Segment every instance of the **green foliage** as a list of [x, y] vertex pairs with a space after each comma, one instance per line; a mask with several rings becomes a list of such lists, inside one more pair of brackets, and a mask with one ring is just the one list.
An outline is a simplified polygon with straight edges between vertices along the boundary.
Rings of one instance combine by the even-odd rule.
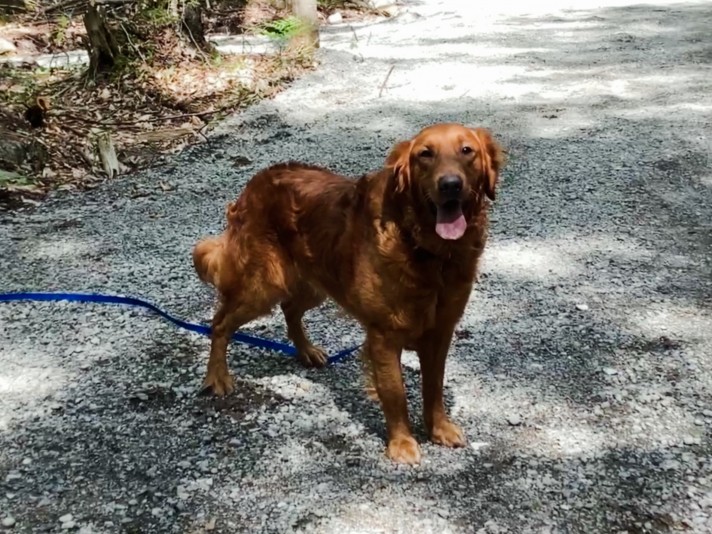
[[56, 20], [55, 26], [52, 31], [50, 35], [50, 42], [57, 46], [62, 46], [66, 40], [67, 30], [70, 24], [70, 19], [67, 15], [63, 14]]
[[285, 40], [290, 38], [300, 33], [304, 29], [304, 25], [297, 17], [287, 17], [287, 18], [275, 20], [267, 23], [263, 25], [260, 33], [274, 39]]
[[176, 23], [178, 19], [170, 13], [166, 6], [160, 6], [158, 7], [150, 7], [139, 12], [140, 18], [149, 23], [156, 26], [169, 26]]
[[3, 187], [15, 185], [24, 186], [31, 185], [32, 181], [27, 177], [17, 173], [0, 169], [0, 187]]

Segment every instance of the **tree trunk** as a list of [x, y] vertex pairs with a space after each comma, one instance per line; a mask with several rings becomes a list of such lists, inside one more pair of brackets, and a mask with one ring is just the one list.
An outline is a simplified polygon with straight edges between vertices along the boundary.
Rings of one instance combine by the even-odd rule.
[[111, 71], [114, 67], [121, 54], [119, 45], [114, 35], [106, 23], [104, 12], [99, 10], [96, 5], [90, 4], [84, 16], [84, 23], [87, 33], [88, 50], [90, 58], [90, 71], [94, 77], [100, 73]]
[[187, 0], [185, 3], [181, 20], [181, 29], [192, 44], [201, 50], [210, 51], [212, 47], [205, 38], [205, 33], [202, 18], [203, 9], [202, 0]]
[[294, 14], [303, 24], [304, 28], [294, 39], [298, 44], [310, 48], [319, 48], [319, 25], [317, 11], [317, 0], [291, 0], [292, 10]]

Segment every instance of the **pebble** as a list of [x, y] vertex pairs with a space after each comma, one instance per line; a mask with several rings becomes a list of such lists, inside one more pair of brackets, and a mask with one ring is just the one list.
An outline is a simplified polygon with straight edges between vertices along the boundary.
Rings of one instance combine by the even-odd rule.
[[336, 12], [328, 16], [327, 20], [329, 24], [338, 24], [342, 22], [343, 21], [343, 17], [341, 13], [340, 12]]
[[576, 307], [579, 311], [587, 311], [589, 310], [589, 306], [586, 304], [577, 304]]
[[64, 524], [65, 523], [72, 522], [73, 520], [73, 515], [70, 513], [64, 515], [59, 518], [59, 522]]
[[11, 516], [7, 516], [2, 519], [2, 526], [6, 528], [11, 528], [16, 524], [16, 520]]
[[512, 414], [507, 417], [507, 422], [512, 426], [518, 426], [522, 423], [522, 419], [520, 415], [516, 414]]
[[10, 41], [6, 39], [2, 38], [0, 38], [0, 55], [13, 53], [17, 50], [16, 49], [15, 45]]

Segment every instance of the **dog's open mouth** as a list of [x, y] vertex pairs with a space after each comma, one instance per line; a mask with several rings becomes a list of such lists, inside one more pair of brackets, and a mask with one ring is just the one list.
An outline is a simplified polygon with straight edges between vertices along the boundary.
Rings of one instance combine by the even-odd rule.
[[461, 202], [456, 200], [446, 202], [441, 205], [436, 206], [436, 232], [441, 238], [449, 240], [457, 240], [463, 236], [467, 228], [467, 224], [462, 209]]

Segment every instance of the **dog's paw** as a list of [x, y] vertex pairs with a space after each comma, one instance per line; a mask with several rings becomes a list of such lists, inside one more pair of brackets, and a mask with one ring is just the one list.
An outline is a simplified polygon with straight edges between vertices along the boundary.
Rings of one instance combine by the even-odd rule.
[[431, 431], [431, 439], [434, 443], [448, 447], [464, 447], [466, 444], [466, 440], [461, 427], [447, 419], [443, 419], [434, 425]]
[[421, 453], [419, 445], [413, 437], [409, 436], [398, 437], [389, 441], [386, 453], [389, 458], [395, 462], [398, 463], [410, 465], [416, 465], [420, 463], [421, 459]]
[[325, 366], [328, 360], [326, 352], [320, 348], [315, 346], [311, 346], [299, 352], [297, 357], [304, 367], [315, 367], [320, 368]]
[[208, 374], [205, 379], [201, 387], [200, 392], [201, 395], [211, 395], [220, 397], [231, 394], [234, 390], [234, 381], [232, 377], [228, 372], [220, 375], [216, 374]]

